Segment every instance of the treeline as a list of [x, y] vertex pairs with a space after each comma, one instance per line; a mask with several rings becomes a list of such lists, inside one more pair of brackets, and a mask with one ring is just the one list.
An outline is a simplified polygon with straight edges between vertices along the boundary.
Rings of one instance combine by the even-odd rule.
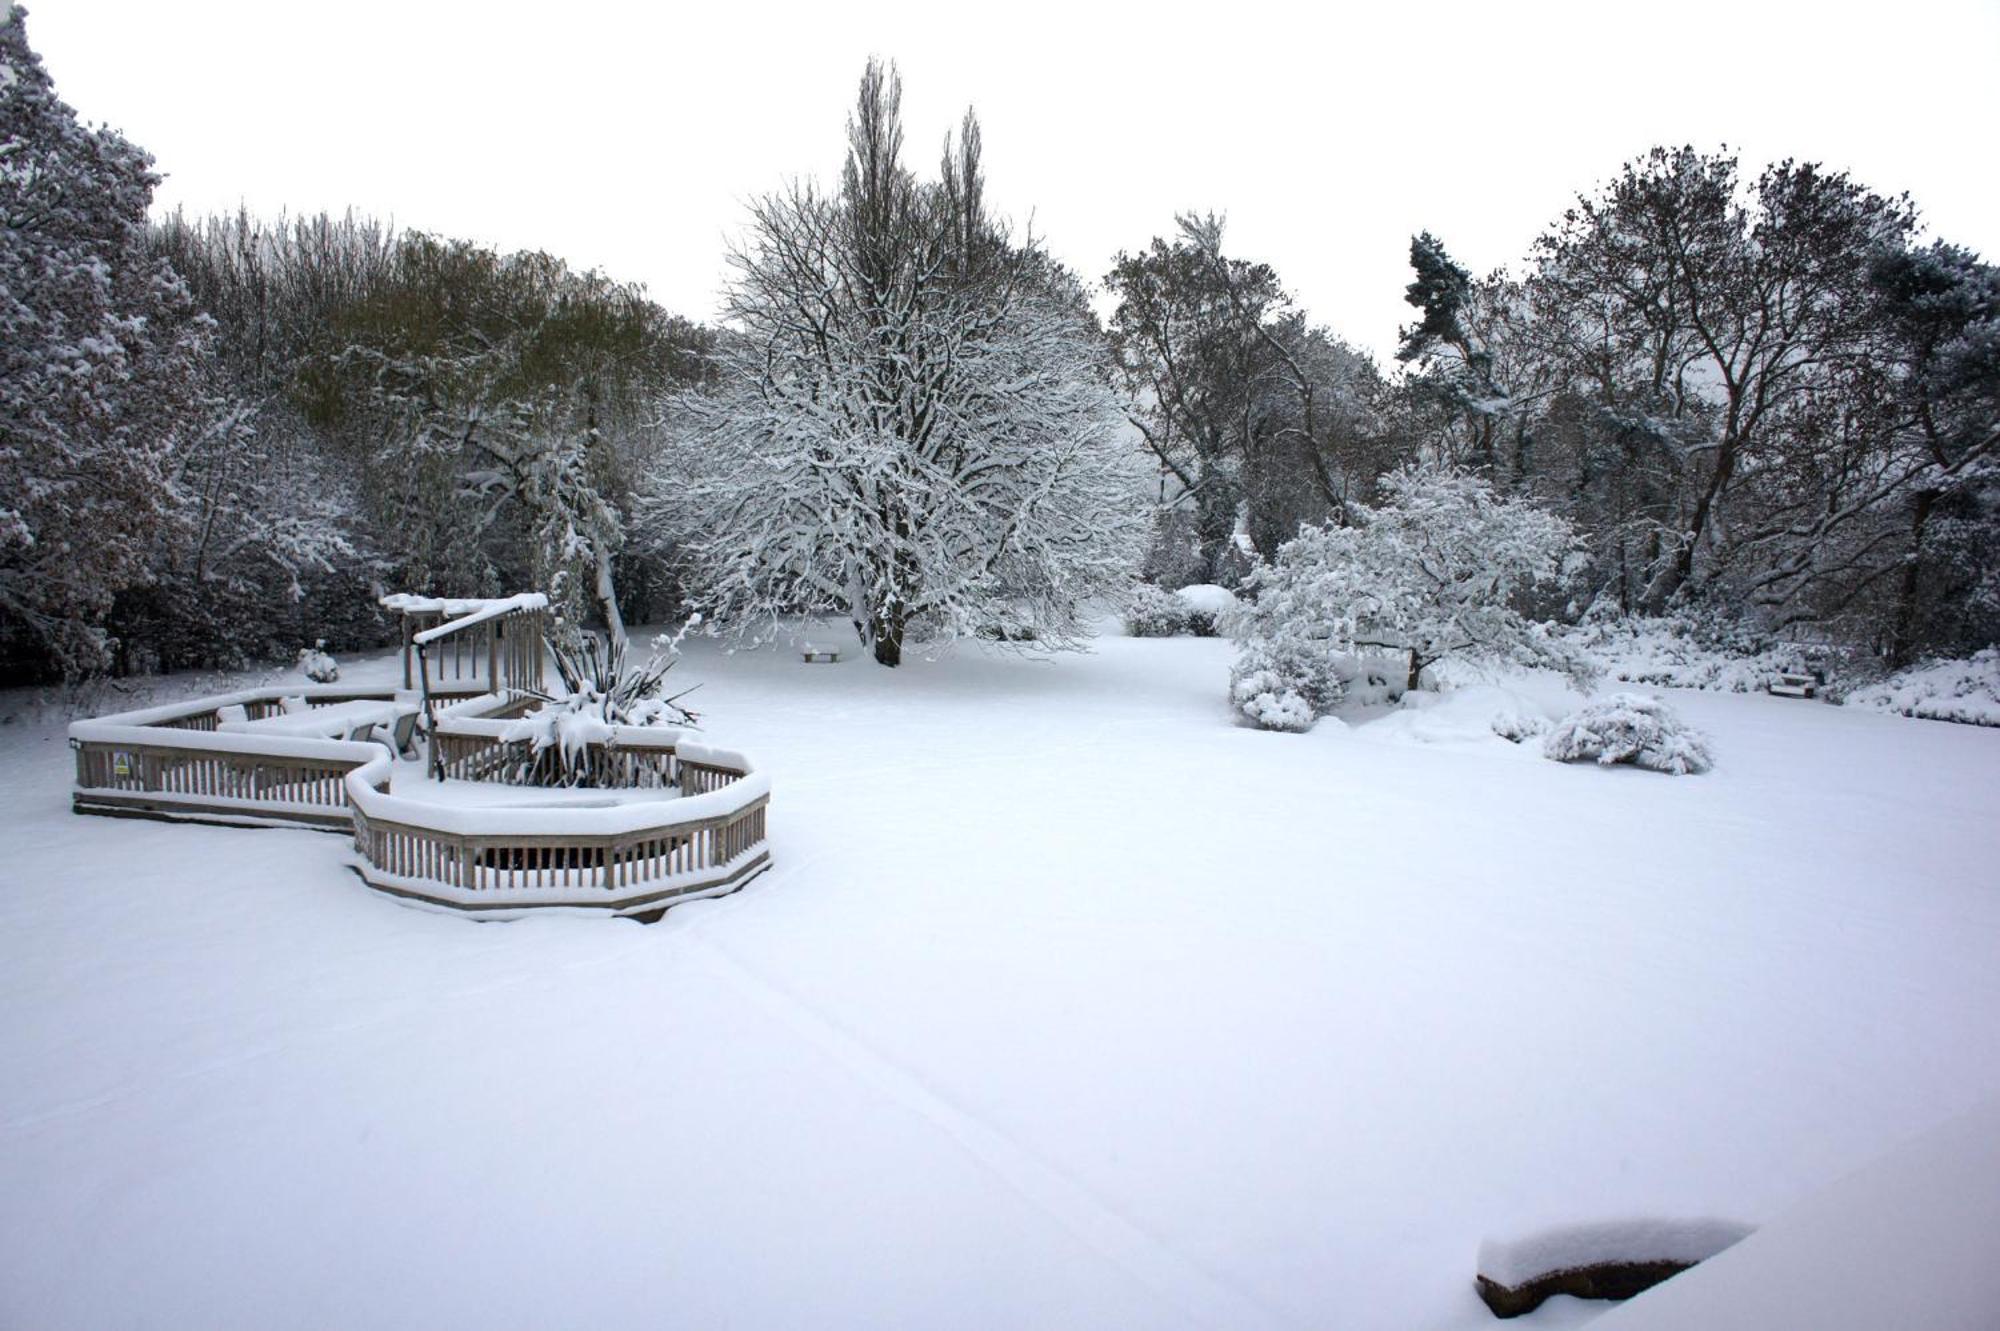
[[509, 253], [353, 217], [146, 219], [155, 178], [146, 154], [57, 101], [14, 9], [0, 29], [5, 166], [0, 175], [0, 668], [11, 681], [244, 663], [284, 657], [320, 637], [337, 649], [381, 640], [373, 596], [384, 588], [465, 595], [542, 587], [578, 622], [618, 627], [700, 606], [744, 617], [838, 611], [887, 664], [909, 636], [1073, 639], [1082, 605], [1128, 578], [1235, 585], [1307, 524], [1346, 524], [1403, 463], [1449, 464], [1569, 521], [1587, 546], [1567, 571], [1567, 616], [1701, 607], [1762, 630], [1854, 645], [1894, 662], [1973, 649], [2000, 636], [2000, 275], [1967, 251], [1920, 237], [1913, 208], [1818, 167], [1784, 162], [1746, 183], [1729, 156], [1658, 149], [1568, 209], [1514, 273], [1472, 276], [1428, 233], [1412, 242], [1411, 324], [1386, 368], [1299, 309], [1272, 267], [1227, 254], [1220, 222], [1195, 214], [1111, 266], [1108, 324], [1091, 314], [1084, 285], [986, 210], [977, 122], [969, 115], [931, 183], [901, 164], [900, 84], [877, 66], [864, 79], [838, 184], [800, 187], [756, 204], [721, 331], [668, 314], [635, 287], [539, 253]]
[[1394, 467], [1407, 460], [1453, 464], [1567, 519], [1585, 538], [1588, 557], [1570, 569], [1570, 615], [1699, 607], [1763, 632], [1861, 648], [1899, 666], [1922, 654], [1964, 654], [2000, 637], [2000, 272], [1964, 249], [1919, 237], [1914, 208], [1812, 164], [1780, 163], [1746, 184], [1729, 155], [1657, 148], [1571, 208], [1537, 241], [1522, 273], [1474, 278], [1428, 233], [1412, 240], [1409, 299], [1418, 316], [1404, 331], [1393, 378], [1294, 309], [1270, 267], [1225, 256], [1214, 218], [1183, 217], [1178, 236], [1119, 259], [1106, 284], [1119, 301], [1110, 326], [1140, 431], [1171, 481], [1151, 571], [1161, 582], [1236, 581], [1249, 559], [1270, 559], [1303, 521], [1342, 524]]
[[632, 494], [660, 446], [662, 400], [703, 378], [711, 333], [663, 311], [638, 289], [536, 252], [508, 254], [421, 233], [396, 233], [352, 215], [264, 223], [245, 214], [193, 221], [175, 217], [152, 229], [148, 244], [185, 279], [197, 304], [216, 319], [213, 355], [223, 390], [241, 417], [232, 448], [214, 450], [189, 492], [201, 506], [204, 540], [145, 593], [146, 614], [117, 624], [146, 642], [165, 642], [177, 623], [194, 658], [254, 641], [262, 626], [301, 635], [369, 613], [371, 586], [470, 596], [529, 586], [550, 590], [575, 619], [617, 622], [620, 602], [643, 613], [659, 608], [663, 581], [625, 541]]
[[640, 289], [538, 253], [501, 254], [465, 241], [391, 230], [360, 217], [147, 219], [156, 177], [143, 151], [110, 130], [86, 128], [56, 95], [12, 8], [0, 29], [0, 405], [0, 675], [11, 682], [245, 663], [286, 657], [319, 638], [338, 649], [382, 640], [373, 597], [385, 587], [465, 596], [531, 586], [550, 590], [579, 621], [668, 608], [660, 555], [626, 548], [629, 499], [661, 443], [661, 402], [705, 377], [712, 333], [660, 310]]

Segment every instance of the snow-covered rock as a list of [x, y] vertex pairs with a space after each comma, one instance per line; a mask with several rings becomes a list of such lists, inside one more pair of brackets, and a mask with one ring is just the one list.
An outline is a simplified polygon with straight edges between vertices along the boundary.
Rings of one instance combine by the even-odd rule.
[[1553, 1294], [1567, 1294], [1578, 1298], [1626, 1299], [1725, 1250], [1750, 1234], [1754, 1227], [1736, 1221], [1708, 1218], [1683, 1219], [1639, 1217], [1546, 1228], [1510, 1237], [1485, 1239], [1478, 1252], [1476, 1283], [1482, 1299], [1501, 1318], [1529, 1313]]

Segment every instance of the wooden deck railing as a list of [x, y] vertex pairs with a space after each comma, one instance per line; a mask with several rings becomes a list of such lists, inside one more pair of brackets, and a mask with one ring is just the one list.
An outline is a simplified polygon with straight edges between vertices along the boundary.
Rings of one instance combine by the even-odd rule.
[[285, 698], [302, 698], [312, 706], [394, 698], [394, 689], [341, 686], [313, 686], [245, 691], [73, 723], [68, 733], [76, 756], [76, 786], [71, 803], [76, 812], [264, 825], [293, 824], [343, 831], [350, 824], [344, 777], [384, 753], [377, 744], [295, 736], [262, 736], [218, 731], [220, 708], [239, 705], [253, 721], [283, 711]]
[[[614, 727], [608, 743], [592, 745], [591, 762], [613, 788], [678, 784], [680, 797], [590, 805], [554, 803], [572, 793], [551, 791], [551, 805], [479, 807], [437, 803], [389, 793], [390, 755], [377, 743], [216, 731], [221, 707], [240, 706], [252, 719], [283, 709], [283, 698], [303, 696], [314, 705], [393, 697], [393, 690], [319, 686], [251, 691], [76, 723], [69, 729], [78, 764], [73, 806], [79, 812], [262, 825], [289, 824], [353, 832], [361, 878], [395, 897], [481, 916], [506, 917], [544, 908], [578, 909], [653, 918], [675, 901], [730, 892], [769, 866], [766, 817], [770, 784], [742, 755], [701, 744], [676, 731]], [[526, 755], [526, 743], [503, 735], [523, 701], [485, 695], [444, 710], [432, 741], [443, 746], [449, 776], [493, 775]]]
[[[508, 721], [535, 706], [533, 699], [517, 699], [509, 703], [472, 711], [465, 709], [439, 719], [432, 734], [440, 773], [446, 779], [487, 780], [511, 784], [532, 784], [515, 776], [530, 769], [536, 751], [531, 739], [510, 737]], [[583, 761], [587, 773], [581, 784], [612, 789], [647, 789], [681, 784], [681, 765], [677, 759], [678, 730], [614, 726], [612, 743], [589, 745]], [[700, 793], [718, 786], [703, 778], [698, 790], [682, 793]]]
[[551, 907], [654, 918], [674, 901], [731, 892], [770, 865], [765, 829], [770, 786], [742, 756], [691, 744], [683, 738], [667, 751], [684, 780], [692, 768], [710, 788], [697, 794], [683, 784], [681, 798], [610, 805], [473, 808], [432, 803], [381, 792], [365, 769], [348, 775], [360, 875], [379, 890], [425, 904], [488, 917], [509, 917]]
[[397, 594], [382, 598], [382, 605], [402, 616], [404, 687], [437, 693], [479, 685], [488, 691], [537, 690], [543, 688], [549, 612], [545, 595], [531, 593], [508, 598], [451, 600]]

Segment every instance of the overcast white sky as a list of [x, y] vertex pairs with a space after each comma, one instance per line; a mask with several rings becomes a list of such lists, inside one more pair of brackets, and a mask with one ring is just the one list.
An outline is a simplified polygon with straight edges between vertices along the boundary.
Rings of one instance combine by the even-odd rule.
[[89, 121], [110, 123], [153, 152], [167, 178], [158, 202], [197, 210], [362, 209], [413, 226], [511, 247], [537, 247], [646, 285], [674, 311], [712, 318], [726, 238], [740, 227], [743, 201], [794, 175], [833, 176], [854, 83], [871, 52], [900, 62], [907, 124], [921, 169], [968, 102], [983, 119], [992, 199], [1088, 278], [1102, 277], [1113, 255], [1167, 231], [1177, 209], [1226, 211], [1231, 252], [1270, 262], [1316, 319], [1386, 356], [1402, 321], [1408, 235], [1429, 227], [1471, 268], [1514, 263], [1570, 199], [1655, 142], [1735, 145], [1749, 166], [1789, 154], [1846, 169], [1879, 191], [1910, 191], [1935, 233], [1999, 258], [2000, 3], [1825, 4], [1333, 5], [842, 4], [545, 2], [304, 4], [285, 0], [30, 0], [29, 34], [65, 97]]

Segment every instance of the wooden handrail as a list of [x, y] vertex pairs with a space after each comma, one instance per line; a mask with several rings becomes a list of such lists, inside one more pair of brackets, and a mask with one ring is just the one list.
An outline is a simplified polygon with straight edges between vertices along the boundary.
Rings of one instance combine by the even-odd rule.
[[[769, 866], [767, 835], [768, 782], [743, 756], [695, 741], [678, 731], [616, 727], [591, 764], [625, 786], [678, 785], [679, 799], [619, 803], [605, 808], [508, 808], [503, 815], [390, 794], [390, 756], [374, 743], [216, 730], [220, 708], [236, 705], [255, 718], [280, 708], [285, 697], [304, 695], [316, 705], [395, 696], [392, 689], [321, 685], [310, 689], [254, 690], [75, 723], [69, 728], [77, 762], [76, 811], [245, 823], [285, 823], [352, 832], [362, 878], [379, 890], [414, 902], [485, 916], [509, 916], [540, 908], [587, 909], [652, 919], [675, 901], [732, 891]], [[507, 739], [505, 713], [520, 709], [523, 700], [496, 696], [438, 720], [432, 739], [470, 776], [514, 760], [527, 741]]]

